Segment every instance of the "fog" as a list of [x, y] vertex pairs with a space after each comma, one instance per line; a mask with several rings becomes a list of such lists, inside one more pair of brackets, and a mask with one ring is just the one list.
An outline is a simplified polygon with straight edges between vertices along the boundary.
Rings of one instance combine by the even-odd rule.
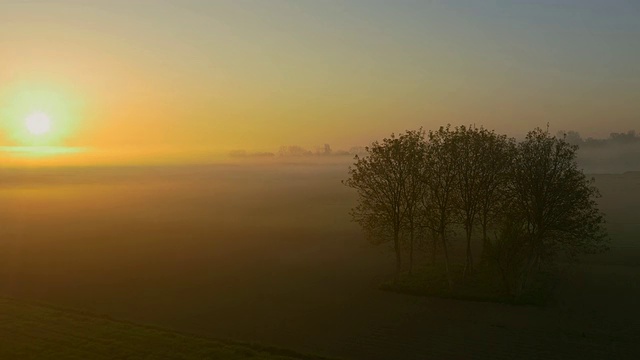
[[338, 305], [356, 306], [349, 298], [362, 296], [352, 285], [369, 280], [373, 262], [386, 259], [386, 252], [367, 247], [347, 214], [354, 194], [339, 183], [346, 170], [346, 164], [326, 164], [254, 165], [245, 164], [181, 167], [82, 168], [3, 170], [0, 217], [0, 290], [2, 295], [91, 311], [100, 314], [220, 337], [284, 345], [283, 339], [298, 339], [297, 347], [311, 334], [325, 334], [328, 328], [344, 326], [333, 319], [325, 320], [323, 313], [335, 313]]
[[[556, 306], [547, 309], [414, 297], [378, 291], [379, 280], [393, 273], [393, 257], [387, 246], [368, 245], [357, 226], [350, 221], [349, 210], [355, 203], [355, 193], [339, 182], [345, 177], [349, 161], [301, 161], [239, 162], [234, 164], [162, 167], [116, 167], [3, 169], [0, 174], [0, 291], [1, 295], [90, 311], [94, 313], [211, 336], [270, 344], [314, 353], [362, 358], [419, 358], [427, 346], [433, 354], [446, 354], [447, 348], [465, 342], [467, 355], [490, 352], [491, 341], [504, 341], [512, 346], [562, 346], [570, 354], [582, 353], [593, 339], [579, 334], [629, 336], [630, 329], [640, 329], [640, 317], [634, 305], [640, 290], [637, 286], [639, 249], [635, 237], [639, 228], [640, 178], [633, 174], [595, 176], [604, 197], [600, 201], [607, 216], [613, 241], [610, 253], [583, 258], [581, 264], [570, 266]], [[576, 338], [573, 343], [548, 331]], [[479, 338], [469, 343], [469, 331]]]
[[578, 157], [579, 164], [587, 173], [621, 173], [640, 169], [640, 137], [636, 133], [634, 129], [623, 133], [613, 132], [607, 138], [582, 138], [579, 132], [573, 131], [566, 132], [567, 137], [567, 141], [575, 145], [579, 146]]

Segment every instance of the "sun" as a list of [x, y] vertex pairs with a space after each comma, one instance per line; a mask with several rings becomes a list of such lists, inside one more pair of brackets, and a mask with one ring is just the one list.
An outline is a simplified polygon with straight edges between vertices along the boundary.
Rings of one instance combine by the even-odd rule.
[[47, 133], [51, 130], [51, 121], [50, 117], [46, 114], [42, 112], [35, 112], [25, 117], [25, 124], [28, 131], [33, 135], [38, 136], [43, 135]]

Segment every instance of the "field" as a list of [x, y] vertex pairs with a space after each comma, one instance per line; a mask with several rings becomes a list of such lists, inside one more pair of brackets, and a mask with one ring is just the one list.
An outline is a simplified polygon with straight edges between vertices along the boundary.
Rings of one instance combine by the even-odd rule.
[[83, 313], [59, 309], [0, 298], [0, 358], [5, 359], [106, 359], [157, 359], [186, 360], [219, 359], [240, 360], [244, 359], [267, 360], [321, 359], [317, 357], [300, 355], [290, 351], [226, 341], [213, 340], [165, 330], [115, 321], [105, 317], [98, 317]]
[[[580, 264], [566, 264], [555, 304], [545, 308], [408, 296], [377, 290], [381, 281], [393, 271], [393, 259], [387, 247], [368, 245], [347, 214], [355, 199], [353, 192], [339, 183], [346, 175], [346, 163], [234, 164], [204, 166], [40, 169], [0, 169], [0, 296], [39, 302], [101, 314], [118, 319], [216, 338], [224, 338], [291, 349], [300, 352], [355, 359], [494, 358], [637, 358], [640, 353], [640, 238], [640, 174], [596, 176], [613, 241], [610, 253], [583, 258]], [[12, 314], [2, 314], [11, 321]]]

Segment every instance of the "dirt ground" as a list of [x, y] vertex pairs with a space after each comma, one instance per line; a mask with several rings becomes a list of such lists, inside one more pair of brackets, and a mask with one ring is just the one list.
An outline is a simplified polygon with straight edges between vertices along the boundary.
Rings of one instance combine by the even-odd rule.
[[580, 264], [565, 266], [556, 305], [545, 308], [525, 307], [405, 296], [376, 290], [379, 280], [394, 269], [389, 248], [368, 246], [357, 227], [349, 221], [348, 211], [355, 201], [354, 194], [339, 183], [346, 175], [346, 164], [226, 165], [159, 168], [123, 168], [0, 170], [0, 283], [0, 295], [86, 310], [117, 318], [215, 337], [262, 343], [324, 355], [355, 359], [634, 359], [640, 356], [640, 175], [600, 175], [595, 178], [603, 194], [602, 207], [606, 211], [613, 240], [611, 253], [584, 258]]

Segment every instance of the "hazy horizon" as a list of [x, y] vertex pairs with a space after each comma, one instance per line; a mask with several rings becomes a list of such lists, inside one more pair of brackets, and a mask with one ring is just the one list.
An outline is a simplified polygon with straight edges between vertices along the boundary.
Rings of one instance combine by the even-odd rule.
[[[640, 5], [627, 1], [575, 1], [524, 3], [498, 2], [491, 5], [474, 2], [292, 1], [261, 2], [257, 1], [84, 1], [63, 0], [42, 2], [0, 1], [0, 22], [4, 23], [0, 41], [0, 145], [10, 147], [40, 145], [90, 149], [98, 153], [116, 153], [108, 162], [152, 161], [155, 153], [191, 161], [205, 154], [224, 154], [241, 149], [249, 151], [276, 151], [282, 145], [298, 145], [309, 148], [328, 143], [337, 150], [366, 145], [389, 134], [423, 126], [428, 129], [444, 125], [477, 124], [514, 136], [550, 123], [552, 131], [577, 130], [585, 136], [606, 137], [610, 131], [634, 130], [640, 111], [640, 50], [635, 44], [640, 35]], [[53, 124], [50, 136], [37, 139], [21, 130], [24, 118], [34, 111], [46, 112]], [[68, 160], [87, 163], [100, 158], [89, 151]]]

